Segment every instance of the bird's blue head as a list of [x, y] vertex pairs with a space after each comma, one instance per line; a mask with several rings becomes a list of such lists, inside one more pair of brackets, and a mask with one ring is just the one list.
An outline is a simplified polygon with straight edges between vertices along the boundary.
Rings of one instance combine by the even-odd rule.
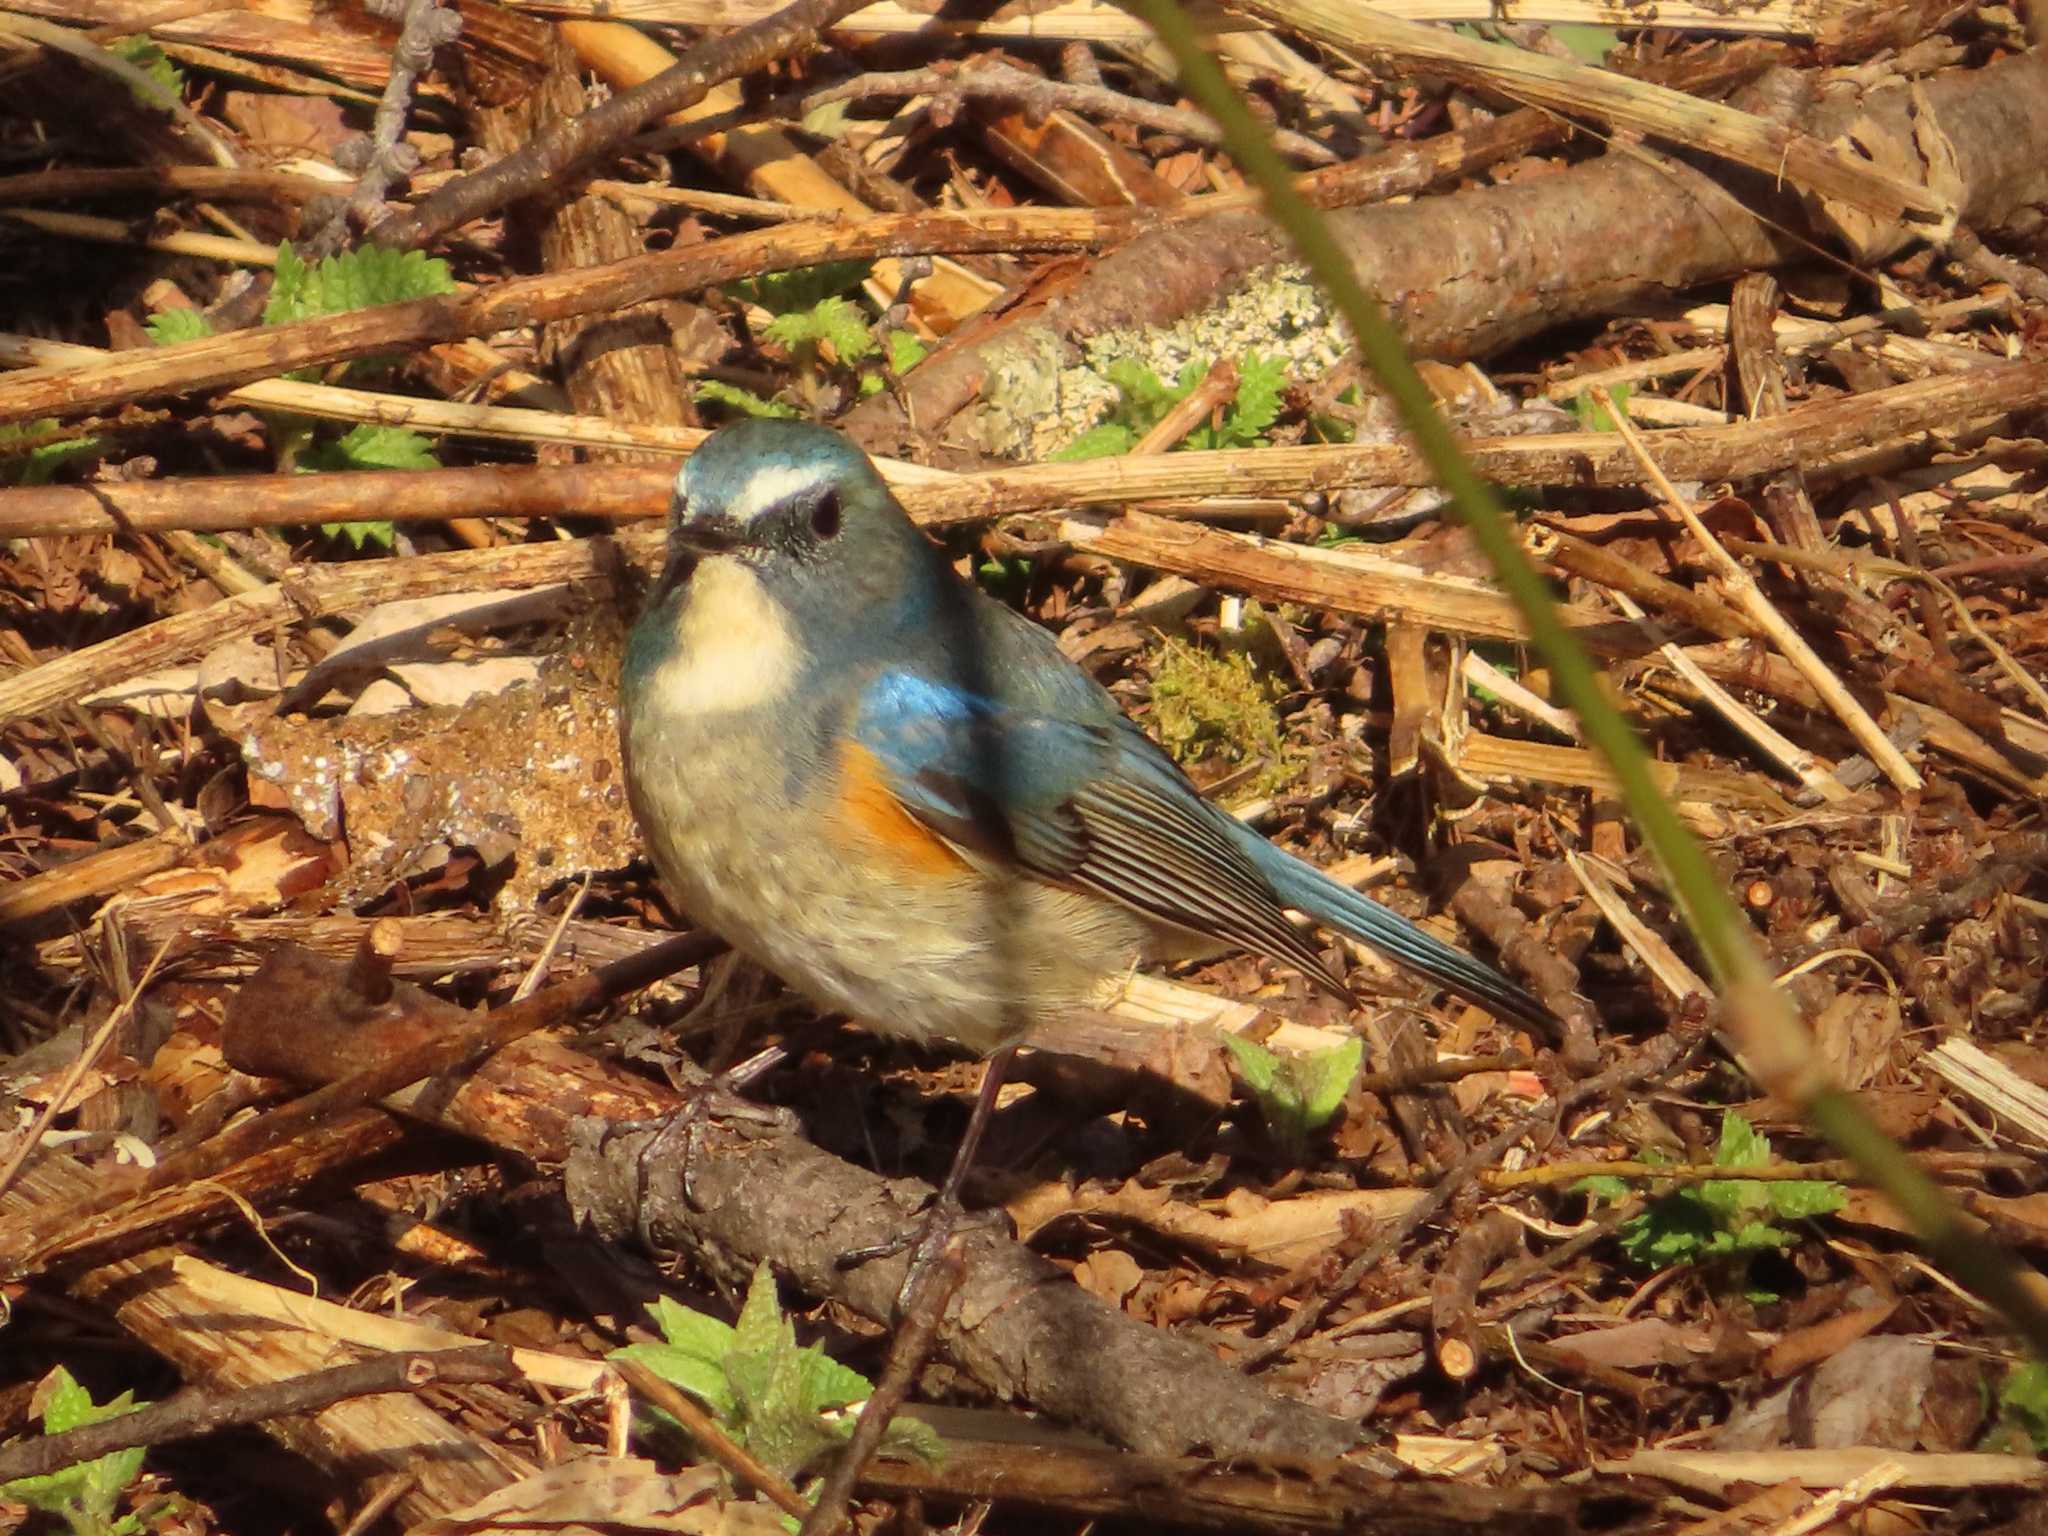
[[679, 579], [702, 557], [730, 555], [746, 563], [771, 588], [810, 584], [822, 575], [840, 588], [899, 566], [905, 549], [927, 546], [865, 455], [841, 434], [816, 424], [780, 419], [750, 419], [715, 431], [687, 461], [677, 477], [669, 517], [669, 575]]
[[[678, 473], [669, 517], [667, 563], [633, 635], [626, 659], [629, 676], [645, 679], [671, 655], [726, 656], [747, 675], [768, 667], [767, 655], [843, 658], [889, 631], [926, 624], [947, 574], [942, 554], [917, 530], [864, 454], [842, 435], [819, 425], [787, 420], [754, 419], [727, 426], [708, 437]], [[706, 660], [707, 678], [727, 663]]]

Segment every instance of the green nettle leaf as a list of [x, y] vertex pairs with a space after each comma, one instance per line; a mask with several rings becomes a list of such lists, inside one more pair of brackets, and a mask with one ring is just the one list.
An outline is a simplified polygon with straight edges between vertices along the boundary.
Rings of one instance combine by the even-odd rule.
[[[732, 1327], [662, 1297], [651, 1310], [665, 1343], [632, 1345], [614, 1352], [614, 1358], [634, 1359], [701, 1401], [727, 1432], [765, 1463], [792, 1478], [843, 1442], [852, 1429], [853, 1416], [840, 1412], [872, 1395], [870, 1381], [817, 1348], [798, 1345], [792, 1321], [781, 1311], [772, 1274], [765, 1262], [754, 1273], [738, 1320]], [[883, 1447], [922, 1458], [936, 1459], [940, 1445], [929, 1427], [913, 1419], [892, 1423]]]
[[891, 369], [898, 374], [907, 373], [929, 355], [929, 349], [918, 336], [908, 330], [893, 330], [888, 335], [888, 358]]
[[1104, 376], [1119, 392], [1130, 418], [1143, 431], [1153, 425], [1198, 382], [1204, 370], [1195, 362], [1187, 365], [1175, 387], [1166, 386], [1151, 369], [1132, 359], [1117, 359], [1104, 370]]
[[94, 452], [100, 446], [97, 437], [64, 437], [61, 425], [55, 418], [44, 418], [28, 422], [0, 425], [0, 485], [33, 486], [48, 484], [62, 465], [74, 458]]
[[[1117, 359], [1103, 368], [1103, 377], [1117, 389], [1120, 399], [1108, 418], [1052, 457], [1059, 461], [1075, 461], [1127, 453], [1136, 441], [1199, 385], [1210, 369], [1207, 360], [1189, 360], [1171, 385], [1163, 383], [1151, 369], [1132, 359]], [[1248, 354], [1240, 366], [1237, 391], [1214, 425], [1206, 421], [1190, 431], [1178, 446], [1184, 450], [1205, 451], [1261, 445], [1277, 420], [1285, 398], [1285, 361]]]
[[1074, 462], [1122, 455], [1128, 453], [1137, 440], [1137, 435], [1127, 424], [1112, 421], [1099, 424], [1085, 432], [1050, 457], [1055, 461]]
[[891, 1421], [883, 1440], [884, 1448], [900, 1457], [935, 1465], [944, 1460], [945, 1450], [943, 1439], [933, 1427], [920, 1419], [900, 1415]]
[[130, 91], [144, 107], [163, 110], [181, 98], [185, 78], [159, 46], [146, 37], [135, 36], [116, 39], [107, 45], [111, 52], [142, 71], [163, 95], [159, 98], [150, 96], [139, 90]]
[[1831, 1214], [1841, 1209], [1846, 1202], [1846, 1191], [1838, 1184], [1820, 1180], [1801, 1180], [1797, 1181], [1773, 1181], [1765, 1186], [1772, 1212], [1783, 1220], [1800, 1220]]
[[314, 469], [372, 470], [377, 469], [425, 470], [440, 467], [430, 440], [407, 428], [364, 424], [356, 426], [339, 438], [316, 449], [306, 457], [306, 467]]
[[860, 308], [846, 298], [827, 298], [808, 309], [791, 311], [777, 316], [763, 329], [764, 337], [796, 351], [828, 344], [837, 362], [851, 363], [876, 351], [878, 346]]
[[[141, 1529], [141, 1519], [134, 1514], [113, 1518], [121, 1497], [140, 1472], [147, 1450], [138, 1446], [46, 1474], [0, 1484], [0, 1495], [63, 1518], [73, 1536], [130, 1536]], [[95, 1405], [86, 1390], [61, 1365], [55, 1373], [42, 1415], [45, 1434], [54, 1434], [128, 1413], [142, 1406], [126, 1391], [103, 1405]]]
[[161, 311], [146, 320], [145, 327], [152, 338], [158, 345], [172, 345], [199, 339], [214, 334], [211, 324], [200, 310], [189, 308], [174, 308]]
[[1262, 1100], [1274, 1091], [1280, 1064], [1279, 1056], [1258, 1043], [1234, 1032], [1226, 1031], [1222, 1035], [1223, 1042], [1233, 1057], [1240, 1075], [1249, 1089]]
[[[1189, 433], [1182, 446], [1193, 451], [1212, 451], [1261, 445], [1277, 420], [1284, 400], [1286, 377], [1284, 361], [1248, 354], [1240, 366], [1238, 387], [1230, 405], [1224, 411], [1219, 425], [1204, 423]], [[1200, 380], [1198, 375], [1187, 387]]]
[[[1749, 1260], [1760, 1254], [1780, 1252], [1796, 1243], [1799, 1233], [1780, 1223], [1824, 1215], [1840, 1209], [1846, 1197], [1841, 1185], [1822, 1180], [1707, 1180], [1664, 1195], [1622, 1226], [1618, 1235], [1624, 1252], [1633, 1260], [1658, 1269], [1684, 1263]], [[1724, 1113], [1715, 1161], [1718, 1166], [1752, 1168], [1767, 1165], [1774, 1156], [1768, 1141], [1737, 1112]], [[1619, 1178], [1599, 1177], [1580, 1181], [1578, 1186], [1599, 1200], [1619, 1200], [1627, 1187]], [[1750, 1290], [1753, 1300], [1775, 1299], [1770, 1292]]]
[[1730, 1167], [1759, 1167], [1771, 1161], [1771, 1150], [1767, 1139], [1755, 1130], [1742, 1115], [1729, 1111], [1724, 1114], [1715, 1161], [1718, 1165]]
[[417, 251], [397, 251], [370, 245], [326, 258], [309, 268], [288, 243], [280, 244], [272, 291], [264, 313], [265, 324], [281, 324], [320, 316], [338, 314], [370, 306], [451, 293], [456, 289], [446, 262]]
[[735, 1327], [734, 1349], [747, 1353], [771, 1352], [779, 1348], [795, 1349], [794, 1329], [780, 1310], [776, 1287], [769, 1267], [764, 1260], [751, 1277], [748, 1293]]
[[716, 380], [703, 380], [696, 388], [694, 397], [698, 402], [722, 406], [752, 417], [795, 419], [803, 414], [796, 407], [779, 401], [763, 398], [739, 386]]
[[667, 1382], [703, 1402], [716, 1418], [723, 1420], [733, 1417], [737, 1405], [722, 1364], [723, 1355], [707, 1360], [694, 1351], [665, 1344], [635, 1343], [613, 1352], [613, 1358], [633, 1361], [643, 1365]]
[[1341, 1106], [1363, 1063], [1364, 1041], [1354, 1037], [1345, 1043], [1296, 1058], [1291, 1064], [1299, 1084], [1304, 1116], [1309, 1130], [1318, 1129], [1332, 1118]]
[[[1617, 429], [1607, 410], [1596, 402], [1588, 392], [1572, 396], [1567, 406], [1587, 431], [1612, 432]], [[1625, 410], [1632, 391], [1632, 386], [1624, 383], [1611, 386], [1608, 391], [1617, 408]]]
[[396, 540], [395, 522], [388, 520], [362, 520], [349, 522], [325, 523], [318, 526], [324, 535], [341, 538], [358, 551], [368, 548], [389, 549], [395, 546]]
[[1279, 358], [1265, 359], [1256, 354], [1247, 354], [1240, 368], [1240, 384], [1233, 403], [1237, 430], [1249, 438], [1263, 437], [1277, 421], [1284, 401], [1287, 378], [1285, 361]]
[[[428, 439], [406, 428], [365, 425], [356, 426], [340, 438], [306, 447], [294, 456], [300, 472], [434, 469], [440, 467]], [[347, 540], [357, 551], [368, 547], [389, 548], [396, 542], [395, 524], [390, 519], [320, 524], [322, 533]]]
[[1616, 29], [1584, 23], [1556, 23], [1549, 27], [1550, 36], [1563, 46], [1577, 62], [1599, 67], [1620, 43]]
[[1998, 1427], [1993, 1433], [1993, 1444], [2018, 1439], [2037, 1454], [2048, 1452], [2048, 1364], [2029, 1362], [2015, 1366], [2008, 1374], [1998, 1392]]
[[814, 312], [821, 340], [830, 346], [838, 361], [848, 364], [880, 351], [880, 347], [863, 311], [849, 299], [834, 298], [819, 305]]
[[671, 1297], [663, 1295], [654, 1304], [655, 1319], [668, 1345], [694, 1353], [704, 1360], [719, 1361], [735, 1346], [735, 1329], [719, 1319], [683, 1306]]
[[736, 281], [726, 287], [730, 295], [779, 315], [812, 309], [826, 299], [842, 295], [863, 285], [872, 265], [866, 261], [852, 260], [796, 269]]
[[310, 272], [303, 260], [289, 242], [281, 242], [274, 265], [272, 291], [266, 303], [265, 323], [275, 324], [287, 319], [299, 318], [309, 311], [307, 297]]
[[1222, 1037], [1270, 1132], [1290, 1155], [1305, 1156], [1310, 1134], [1325, 1125], [1339, 1109], [1363, 1061], [1363, 1040], [1357, 1040], [1306, 1055], [1280, 1055], [1227, 1030]]

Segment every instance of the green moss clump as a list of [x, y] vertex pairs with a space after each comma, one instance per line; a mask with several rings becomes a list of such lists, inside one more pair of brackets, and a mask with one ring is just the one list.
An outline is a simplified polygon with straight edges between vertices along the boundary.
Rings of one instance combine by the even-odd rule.
[[1306, 763], [1306, 752], [1285, 741], [1276, 702], [1286, 690], [1258, 673], [1250, 657], [1241, 653], [1218, 656], [1177, 640], [1167, 640], [1156, 655], [1152, 692], [1154, 730], [1168, 753], [1184, 767], [1198, 763], [1222, 767], [1227, 773], [1255, 764], [1259, 770], [1235, 787], [1242, 799], [1273, 795], [1297, 779]]

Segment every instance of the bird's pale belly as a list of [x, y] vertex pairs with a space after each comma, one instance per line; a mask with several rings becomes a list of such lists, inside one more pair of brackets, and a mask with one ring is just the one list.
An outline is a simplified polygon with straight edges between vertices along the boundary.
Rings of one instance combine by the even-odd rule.
[[684, 909], [825, 1008], [843, 1010], [876, 1032], [919, 1039], [942, 1037], [984, 1054], [1012, 1042], [1035, 1022], [1085, 1002], [1104, 980], [1128, 970], [1139, 957], [1147, 929], [1134, 915], [1090, 897], [953, 860], [947, 865], [912, 857], [869, 818], [790, 803], [782, 792], [783, 768], [739, 747], [749, 733], [696, 731], [638, 731], [628, 748], [629, 789], [655, 865]]

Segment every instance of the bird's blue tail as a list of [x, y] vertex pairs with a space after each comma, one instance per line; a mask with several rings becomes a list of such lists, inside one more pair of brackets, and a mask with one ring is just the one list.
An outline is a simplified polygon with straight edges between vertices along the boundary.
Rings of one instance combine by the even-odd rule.
[[1401, 965], [1431, 979], [1500, 1016], [1528, 1025], [1554, 1037], [1560, 1027], [1554, 1015], [1531, 994], [1486, 964], [1438, 940], [1398, 914], [1329, 878], [1318, 870], [1253, 833], [1246, 836], [1245, 845], [1281, 902], [1316, 922], [1368, 946]]

